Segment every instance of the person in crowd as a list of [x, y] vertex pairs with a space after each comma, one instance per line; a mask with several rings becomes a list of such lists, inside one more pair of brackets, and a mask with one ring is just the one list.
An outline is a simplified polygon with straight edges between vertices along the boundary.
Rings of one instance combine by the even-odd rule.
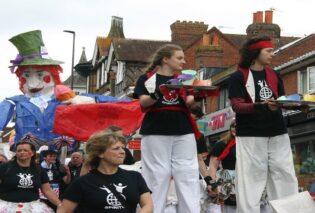
[[72, 182], [80, 176], [80, 172], [83, 164], [83, 155], [79, 152], [73, 152], [71, 155], [71, 159], [68, 165], [70, 171], [71, 177], [71, 181], [69, 182]]
[[[223, 169], [221, 172], [221, 174], [225, 173], [227, 175], [221, 176], [223, 184], [220, 188], [223, 191], [221, 192], [224, 197], [224, 204], [221, 210], [225, 213], [235, 213], [236, 211], [235, 182], [235, 172], [236, 158], [235, 135], [235, 127], [236, 125], [234, 120], [230, 125], [230, 129], [226, 135], [221, 141], [216, 142], [210, 154], [209, 169], [211, 180], [217, 180], [217, 172], [221, 163]], [[215, 181], [212, 181], [213, 184], [209, 184], [208, 188], [210, 196], [218, 196], [218, 187]]]
[[99, 213], [111, 213], [115, 212], [130, 213], [135, 213], [137, 205], [140, 204], [141, 208], [140, 213], [153, 213], [153, 206], [150, 191], [140, 173], [133, 171], [129, 171], [119, 168], [125, 158], [125, 153], [124, 149], [125, 145], [125, 138], [113, 133], [103, 131], [92, 136], [88, 141], [86, 147], [86, 153], [87, 157], [86, 162], [92, 169], [89, 173], [76, 179], [67, 189], [64, 195], [61, 207], [58, 209], [58, 213], [67, 213], [74, 212], [74, 210], [79, 213], [88, 213], [92, 212]]
[[178, 200], [178, 211], [182, 213], [186, 213], [200, 212], [200, 208], [199, 177], [195, 134], [198, 139], [200, 134], [191, 116], [188, 107], [194, 104], [194, 96], [179, 92], [175, 90], [168, 91], [168, 89], [160, 85], [165, 84], [175, 77], [177, 71], [181, 71], [185, 63], [184, 53], [181, 47], [173, 44], [167, 44], [156, 51], [151, 64], [147, 67], [147, 72], [138, 78], [135, 88], [134, 97], [140, 99], [140, 105], [146, 113], [139, 133], [142, 134], [141, 148], [142, 170], [142, 174], [152, 192], [154, 203], [154, 212], [158, 213], [162, 213], [165, 207], [169, 183], [172, 177], [174, 178]]
[[[122, 128], [118, 126], [112, 125], [105, 129], [104, 131], [108, 133], [114, 133], [122, 137], [124, 137]], [[123, 164], [126, 165], [131, 165], [135, 163], [135, 161], [129, 149], [125, 147], [124, 149], [125, 151], [125, 158]], [[91, 169], [88, 165], [84, 163], [80, 173], [80, 176], [82, 176], [88, 173]]]
[[9, 160], [7, 158], [4, 154], [0, 154], [0, 164], [5, 163]]
[[228, 92], [231, 105], [236, 114], [236, 187], [237, 213], [256, 213], [260, 212], [260, 202], [265, 186], [270, 200], [278, 199], [298, 193], [298, 186], [293, 164], [293, 159], [290, 145], [290, 141], [284, 121], [281, 109], [274, 100], [285, 94], [283, 83], [279, 75], [275, 71], [268, 67], [271, 63], [274, 53], [273, 45], [271, 39], [267, 36], [260, 36], [250, 38], [246, 41], [240, 50], [240, 56], [239, 69], [230, 76]]
[[35, 162], [35, 156], [36, 150], [33, 144], [22, 141], [16, 145], [16, 156], [10, 161], [0, 165], [0, 212], [5, 213], [17, 212], [30, 213], [41, 213], [45, 212], [50, 213], [54, 211], [45, 204], [39, 201], [39, 188], [42, 192], [53, 205], [60, 206], [61, 202], [50, 186], [47, 174]]
[[[201, 132], [201, 137], [197, 140], [196, 141], [198, 157], [199, 172], [203, 178], [209, 176], [207, 169], [207, 164], [206, 166], [205, 161], [208, 155], [208, 150], [205, 138], [203, 134]], [[204, 112], [203, 114], [201, 107], [197, 106], [196, 106], [192, 108], [191, 107], [191, 112], [193, 119], [197, 120], [196, 121], [200, 119], [204, 116]]]
[[[43, 155], [44, 159], [41, 163], [40, 165], [46, 173], [48, 177], [50, 186], [54, 190], [58, 197], [62, 197], [61, 196], [66, 185], [70, 183], [71, 179], [71, 175], [69, 169], [69, 167], [65, 165], [58, 165], [56, 164], [57, 156], [57, 151], [52, 149], [48, 149], [43, 151]], [[56, 211], [57, 209], [45, 196], [41, 196], [41, 201], [45, 202], [45, 203]]]
[[[125, 165], [131, 165], [135, 163], [135, 161], [130, 151], [127, 147], [123, 148], [125, 149], [125, 159], [123, 163]], [[105, 130], [110, 131], [111, 131], [119, 135], [123, 136], [123, 130], [122, 128], [118, 126], [117, 126], [114, 125], [110, 126]]]

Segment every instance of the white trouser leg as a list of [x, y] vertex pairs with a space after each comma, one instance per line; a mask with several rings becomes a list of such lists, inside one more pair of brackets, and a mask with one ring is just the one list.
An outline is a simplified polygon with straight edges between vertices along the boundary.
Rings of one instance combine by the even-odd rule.
[[236, 213], [236, 206], [224, 205], [222, 207], [222, 213]]
[[141, 144], [141, 152], [142, 170], [142, 174], [149, 188], [152, 192], [153, 203], [154, 207], [154, 213], [163, 213], [164, 211], [168, 189], [169, 183], [171, 176], [171, 156], [172, 152], [173, 136], [148, 135], [147, 136], [143, 136]]
[[297, 179], [295, 173], [292, 152], [290, 144], [290, 140], [288, 134], [283, 134], [275, 137], [271, 137], [269, 143], [269, 171], [267, 185], [267, 192], [269, 200], [273, 200], [298, 193], [298, 184]]
[[268, 137], [236, 137], [236, 189], [237, 211], [239, 213], [260, 213], [260, 200], [267, 181], [268, 163]]
[[174, 136], [174, 139], [171, 159], [172, 165], [172, 175], [174, 178], [177, 196], [178, 198], [178, 212], [183, 213], [200, 213], [200, 196], [199, 175], [196, 143], [195, 139], [194, 134], [188, 134], [186, 135]]
[[212, 203], [209, 203], [207, 207], [206, 213], [222, 213], [222, 210], [220, 205]]

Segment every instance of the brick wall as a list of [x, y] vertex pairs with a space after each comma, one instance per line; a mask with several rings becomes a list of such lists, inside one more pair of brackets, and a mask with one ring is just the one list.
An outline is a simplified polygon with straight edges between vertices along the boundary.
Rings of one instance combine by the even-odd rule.
[[204, 43], [203, 38], [205, 37], [200, 37], [200, 39], [186, 49], [185, 50], [185, 56], [186, 62], [185, 69], [200, 69], [200, 67], [228, 67], [234, 64], [238, 63], [239, 57], [238, 51], [238, 47], [236, 47], [226, 40], [222, 34], [215, 31], [208, 31], [209, 41], [210, 42], [213, 40], [210, 38], [218, 37], [218, 45], [213, 45], [210, 43], [208, 44]]
[[288, 95], [293, 94], [298, 92], [298, 86], [297, 71], [293, 71], [285, 74], [281, 76], [283, 81], [286, 95]]

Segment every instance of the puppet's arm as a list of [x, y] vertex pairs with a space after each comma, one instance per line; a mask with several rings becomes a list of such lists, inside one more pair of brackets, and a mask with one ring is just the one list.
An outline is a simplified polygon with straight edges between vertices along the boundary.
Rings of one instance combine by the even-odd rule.
[[1, 114], [0, 119], [0, 131], [3, 131], [9, 122], [13, 115], [15, 106], [12, 102], [5, 100], [0, 103], [0, 110]]

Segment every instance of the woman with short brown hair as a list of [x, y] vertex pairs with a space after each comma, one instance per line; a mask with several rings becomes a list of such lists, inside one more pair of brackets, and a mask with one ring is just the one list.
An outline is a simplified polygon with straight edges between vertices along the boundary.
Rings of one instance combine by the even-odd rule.
[[58, 213], [63, 213], [74, 212], [75, 208], [77, 213], [100, 212], [110, 213], [114, 212], [131, 213], [135, 213], [138, 202], [141, 207], [140, 213], [149, 213], [153, 212], [153, 206], [150, 191], [140, 173], [137, 172], [124, 170], [118, 167], [123, 163], [125, 157], [125, 153], [124, 149], [125, 145], [125, 138], [113, 133], [103, 131], [92, 136], [87, 143], [86, 150], [87, 157], [85, 163], [93, 169], [87, 174], [75, 180], [68, 188], [65, 193], [62, 205], [58, 210]]

